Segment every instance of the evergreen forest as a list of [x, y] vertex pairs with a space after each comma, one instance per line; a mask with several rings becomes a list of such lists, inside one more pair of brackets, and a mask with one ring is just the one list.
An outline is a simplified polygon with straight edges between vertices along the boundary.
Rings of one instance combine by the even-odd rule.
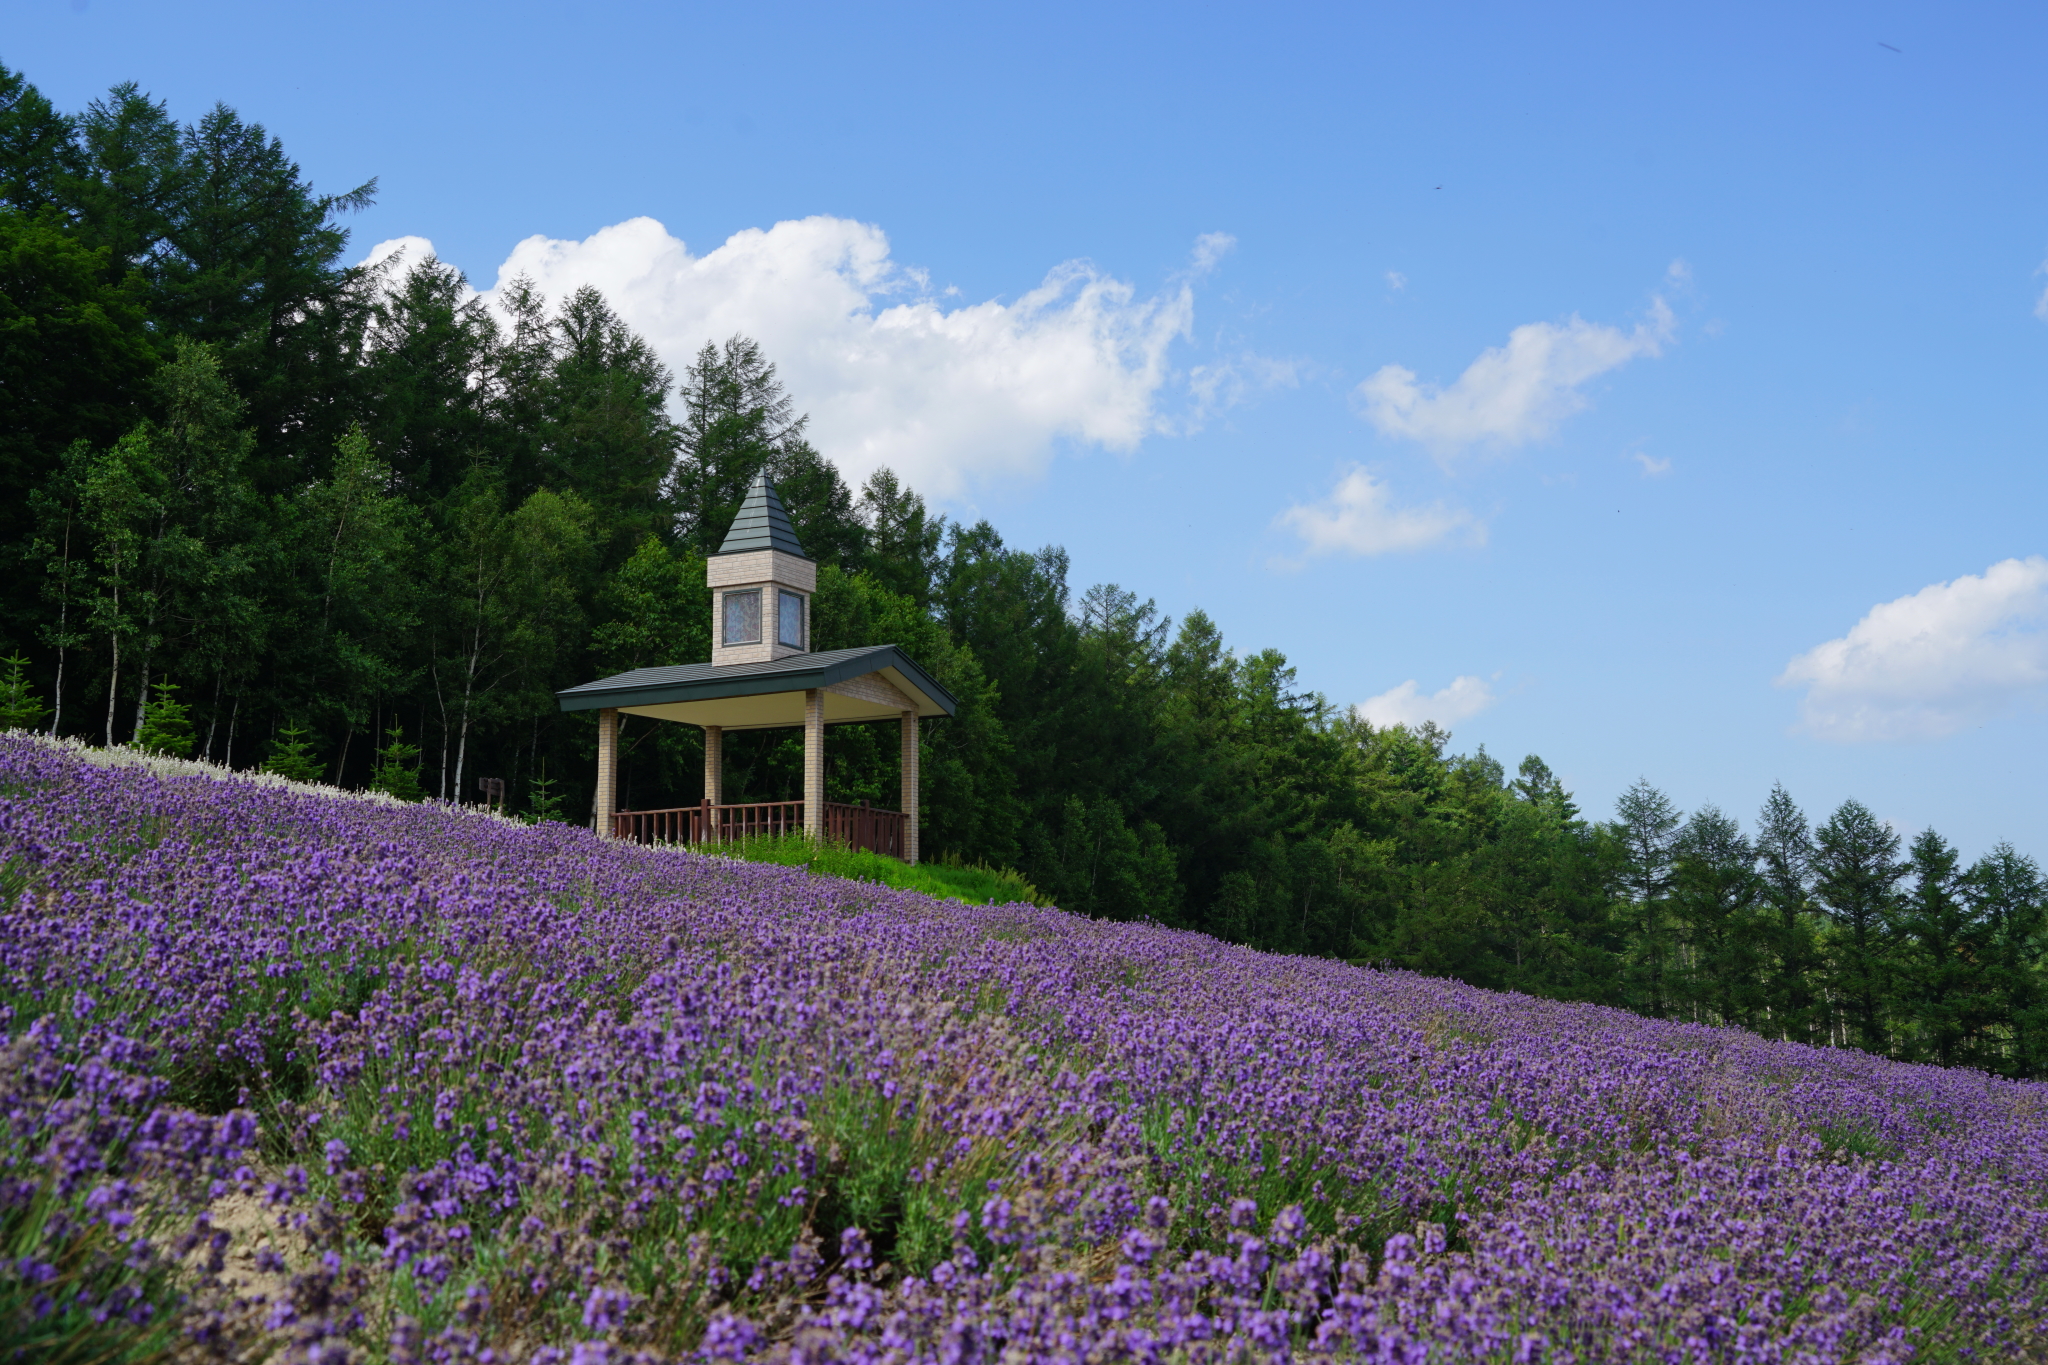
[[[2048, 1075], [2043, 878], [2038, 863], [2006, 844], [1968, 865], [1936, 831], [1901, 836], [1855, 800], [1818, 819], [1773, 789], [1750, 825], [1710, 807], [1686, 814], [1645, 780], [1604, 820], [1586, 817], [1542, 760], [1455, 752], [1436, 726], [1376, 728], [1301, 686], [1279, 650], [1230, 645], [1200, 610], [1172, 622], [1136, 590], [1071, 584], [1063, 550], [1009, 545], [993, 525], [950, 522], [887, 470], [849, 488], [760, 347], [746, 337], [713, 338], [675, 375], [594, 288], [553, 299], [517, 280], [488, 308], [456, 268], [432, 259], [350, 267], [348, 222], [377, 188], [315, 189], [275, 138], [224, 105], [187, 122], [131, 84], [68, 114], [0, 65], [0, 654], [8, 657], [0, 724], [434, 801], [478, 802], [490, 779], [517, 815], [588, 821], [595, 713], [558, 713], [554, 690], [635, 667], [707, 660], [711, 611], [704, 570], [755, 474], [769, 471], [819, 572], [813, 647], [899, 643], [960, 699], [958, 716], [923, 728], [926, 856], [1016, 869], [1068, 911], [1184, 926], [1275, 951], [1372, 961], [1492, 987], [2021, 1076]], [[694, 804], [703, 794], [699, 732], [627, 717], [620, 805], [640, 809]], [[897, 746], [892, 723], [829, 730], [827, 787], [836, 799], [895, 805]], [[800, 789], [800, 736], [793, 730], [727, 737], [727, 800], [792, 799]]]

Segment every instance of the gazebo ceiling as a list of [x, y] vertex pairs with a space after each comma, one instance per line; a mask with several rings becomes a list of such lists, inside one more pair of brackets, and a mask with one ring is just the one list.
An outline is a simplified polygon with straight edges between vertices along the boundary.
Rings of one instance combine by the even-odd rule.
[[815, 688], [823, 692], [826, 724], [899, 718], [904, 709], [914, 710], [921, 717], [951, 716], [956, 711], [956, 699], [895, 645], [885, 645], [796, 655], [769, 662], [729, 665], [698, 664], [638, 669], [556, 693], [563, 711], [615, 708], [626, 714], [734, 730], [801, 726], [804, 721], [804, 693]]

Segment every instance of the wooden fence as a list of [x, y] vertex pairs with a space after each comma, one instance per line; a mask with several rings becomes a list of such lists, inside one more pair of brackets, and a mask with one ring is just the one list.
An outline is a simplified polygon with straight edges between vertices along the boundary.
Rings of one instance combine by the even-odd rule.
[[899, 860], [904, 859], [906, 838], [906, 818], [901, 812], [866, 806], [827, 802], [825, 806], [826, 835], [829, 839], [842, 842], [856, 849], [870, 850]]
[[[628, 842], [697, 844], [804, 833], [803, 801], [718, 805], [706, 801], [696, 806], [656, 810], [619, 811], [614, 814], [614, 837]], [[906, 819], [900, 812], [856, 804], [826, 802], [825, 807], [825, 833], [828, 839], [900, 859], [905, 855]]]

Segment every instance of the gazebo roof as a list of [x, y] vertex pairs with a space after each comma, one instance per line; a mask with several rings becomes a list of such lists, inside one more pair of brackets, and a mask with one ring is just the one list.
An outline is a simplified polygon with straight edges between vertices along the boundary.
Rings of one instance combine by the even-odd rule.
[[725, 555], [775, 550], [801, 558], [807, 558], [777, 492], [765, 470], [758, 474], [747, 494], [725, 539], [716, 554]]
[[923, 717], [954, 715], [957, 700], [896, 645], [883, 645], [794, 655], [773, 661], [730, 665], [696, 664], [638, 669], [555, 693], [562, 711], [615, 708], [629, 714], [731, 729], [778, 728], [803, 724], [803, 693], [811, 689], [826, 689], [826, 722], [836, 723], [897, 718], [904, 707], [856, 681], [877, 673]]

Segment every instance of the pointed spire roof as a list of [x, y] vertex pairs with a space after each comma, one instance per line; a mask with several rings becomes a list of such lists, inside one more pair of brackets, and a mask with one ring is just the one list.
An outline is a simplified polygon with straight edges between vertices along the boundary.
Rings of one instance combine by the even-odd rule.
[[721, 555], [770, 550], [776, 550], [801, 558], [809, 558], [803, 550], [775, 488], [764, 469], [756, 478], [744, 500], [726, 538], [717, 553]]

